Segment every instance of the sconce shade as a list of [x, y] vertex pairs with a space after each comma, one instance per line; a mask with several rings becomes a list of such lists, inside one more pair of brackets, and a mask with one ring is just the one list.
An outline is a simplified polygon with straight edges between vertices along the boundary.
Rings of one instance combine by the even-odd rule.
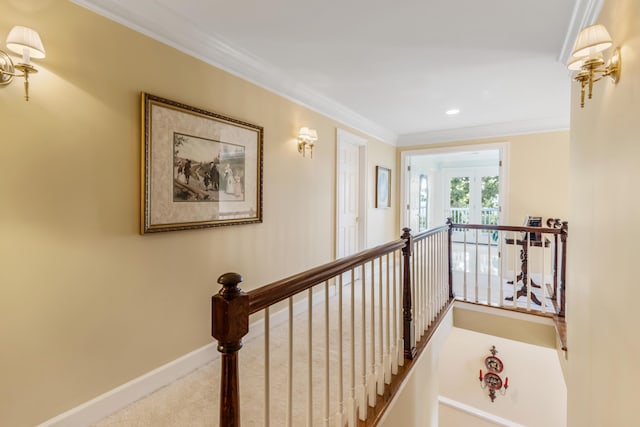
[[592, 56], [607, 49], [612, 46], [612, 39], [605, 27], [599, 23], [585, 28], [580, 32], [576, 40], [572, 54], [573, 57], [578, 57]]
[[309, 129], [309, 139], [312, 141], [316, 141], [318, 139], [317, 132], [315, 129]]
[[310, 136], [310, 131], [308, 127], [301, 127], [299, 133], [299, 138], [304, 139], [308, 139]]
[[25, 48], [28, 52], [29, 57], [39, 59], [45, 58], [46, 54], [43, 44], [38, 33], [34, 30], [30, 28], [22, 26], [14, 26], [9, 33], [6, 42], [7, 48], [16, 53], [22, 55], [24, 54]]
[[571, 71], [577, 71], [581, 70], [586, 58], [584, 57], [578, 57], [572, 56], [569, 60], [567, 66], [567, 68]]
[[585, 63], [589, 60], [599, 59], [603, 65], [604, 63], [604, 56], [602, 53], [598, 53], [592, 56], [582, 57], [578, 57], [572, 56], [569, 60], [567, 67], [570, 71], [581, 71], [585, 65]]

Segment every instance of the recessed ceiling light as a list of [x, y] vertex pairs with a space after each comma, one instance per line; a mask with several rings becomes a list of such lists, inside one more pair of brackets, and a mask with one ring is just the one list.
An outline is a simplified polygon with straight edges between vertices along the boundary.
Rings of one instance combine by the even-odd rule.
[[454, 108], [447, 110], [445, 113], [448, 115], [456, 115], [460, 113], [460, 109], [456, 108]]

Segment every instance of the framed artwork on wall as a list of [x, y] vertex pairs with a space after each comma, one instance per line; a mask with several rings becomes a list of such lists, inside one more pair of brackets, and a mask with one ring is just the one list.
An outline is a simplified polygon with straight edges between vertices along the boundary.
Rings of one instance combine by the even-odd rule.
[[391, 180], [390, 169], [380, 166], [376, 166], [376, 208], [386, 208], [390, 207]]
[[180, 230], [262, 222], [262, 198], [263, 128], [259, 126], [155, 96], [147, 93], [142, 93], [142, 162], [141, 233]]

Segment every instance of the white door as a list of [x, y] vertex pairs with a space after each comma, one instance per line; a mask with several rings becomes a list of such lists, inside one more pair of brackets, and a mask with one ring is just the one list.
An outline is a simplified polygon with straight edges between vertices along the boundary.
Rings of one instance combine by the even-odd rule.
[[337, 135], [337, 183], [336, 196], [336, 258], [342, 258], [356, 253], [365, 247], [365, 219], [366, 183], [364, 175], [365, 170], [366, 140], [357, 136], [339, 129]]
[[358, 235], [359, 207], [358, 199], [359, 189], [359, 147], [351, 144], [341, 144], [339, 157], [340, 161], [338, 168], [339, 173], [338, 202], [338, 248], [337, 258], [341, 258], [356, 253], [359, 247]]

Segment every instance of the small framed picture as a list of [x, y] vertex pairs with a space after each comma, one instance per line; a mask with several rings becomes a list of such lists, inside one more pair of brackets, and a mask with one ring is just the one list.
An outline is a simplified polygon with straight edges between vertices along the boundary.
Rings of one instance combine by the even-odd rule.
[[179, 230], [262, 222], [262, 198], [263, 128], [259, 126], [148, 94], [142, 93], [142, 210], [141, 233]]
[[391, 179], [390, 169], [380, 166], [376, 166], [376, 201], [375, 208], [386, 208], [390, 207]]

